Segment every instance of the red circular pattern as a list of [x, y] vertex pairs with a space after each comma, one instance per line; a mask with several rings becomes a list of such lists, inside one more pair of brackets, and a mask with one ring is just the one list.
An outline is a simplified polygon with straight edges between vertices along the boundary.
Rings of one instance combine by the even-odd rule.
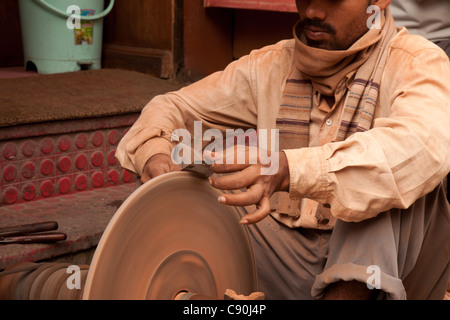
[[11, 204], [15, 203], [18, 199], [18, 191], [14, 188], [7, 188], [3, 193], [3, 197], [4, 199], [7, 204]]
[[50, 154], [53, 150], [54, 146], [53, 142], [50, 138], [46, 138], [41, 141], [40, 149], [42, 153], [46, 154]]
[[108, 174], [109, 182], [110, 180], [113, 184], [117, 184], [119, 180], [119, 174], [117, 170], [113, 169], [111, 169], [110, 171], [109, 169], [107, 176]]
[[64, 136], [60, 138], [58, 142], [58, 146], [61, 152], [62, 151], [68, 151], [70, 149], [71, 145], [71, 141], [69, 137], [65, 136]]
[[77, 190], [81, 191], [87, 188], [88, 182], [88, 180], [86, 176], [87, 175], [81, 174], [75, 178], [75, 186]]
[[81, 154], [79, 155], [78, 155], [75, 161], [75, 165], [77, 169], [82, 170], [87, 167], [88, 164], [88, 160], [86, 156], [87, 155]]
[[53, 182], [49, 180], [45, 180], [47, 181], [42, 182], [40, 186], [40, 191], [42, 196], [47, 197], [51, 196], [53, 194], [54, 188]]
[[71, 183], [70, 179], [68, 177], [64, 177], [62, 178], [61, 178], [58, 185], [58, 189], [61, 194], [64, 194], [69, 192], [70, 191]]
[[4, 168], [3, 173], [3, 177], [5, 181], [10, 182], [14, 181], [17, 177], [17, 170], [15, 166], [11, 165], [8, 165]]
[[34, 154], [35, 150], [35, 143], [31, 141], [27, 141], [23, 143], [22, 148], [22, 152], [24, 156], [30, 157]]
[[17, 148], [15, 144], [13, 143], [8, 143], [4, 146], [3, 151], [3, 155], [5, 159], [10, 160], [14, 159], [17, 155]]
[[91, 159], [93, 165], [97, 167], [100, 167], [103, 163], [104, 157], [102, 152], [97, 151], [93, 153]]
[[100, 172], [94, 172], [92, 175], [92, 185], [97, 188], [100, 187], [102, 187], [104, 184], [104, 178], [102, 173]]
[[34, 163], [30, 161], [29, 161], [25, 163], [22, 168], [22, 176], [26, 179], [31, 179], [35, 174], [36, 167]]
[[67, 156], [62, 156], [58, 161], [58, 168], [61, 172], [65, 173], [69, 171], [71, 167], [71, 161], [69, 157]]
[[[51, 137], [33, 138], [25, 139], [17, 143], [9, 142], [0, 146], [2, 155], [6, 160], [2, 169], [2, 177], [4, 181], [3, 190], [0, 196], [0, 202], [7, 204], [13, 204], [24, 200], [28, 201], [37, 199], [41, 197], [50, 197], [59, 194], [66, 194], [72, 191], [82, 191], [93, 187], [97, 188], [122, 182], [127, 183], [133, 180], [135, 174], [121, 168], [115, 156], [116, 150], [111, 148], [119, 143], [122, 135], [121, 131], [113, 129], [106, 131], [98, 130], [92, 133], [80, 133], [72, 135], [65, 135], [58, 138]], [[75, 177], [69, 176], [73, 169], [82, 171]], [[56, 174], [61, 175], [55, 182], [47, 178]], [[49, 156], [55, 152], [65, 152], [57, 158]], [[80, 153], [81, 149], [85, 149], [84, 153]], [[92, 172], [95, 167], [98, 171]], [[22, 157], [32, 158], [27, 160]], [[47, 179], [41, 179], [46, 175]], [[104, 150], [108, 145], [108, 149]]]
[[92, 142], [94, 146], [98, 146], [102, 145], [104, 140], [104, 136], [103, 132], [99, 131], [98, 131], [94, 133], [92, 137]]
[[116, 150], [111, 150], [108, 154], [108, 163], [111, 165], [115, 165], [117, 162], [117, 158], [116, 160], [115, 154]]
[[29, 183], [30, 184], [25, 185], [23, 189], [22, 188], [23, 196], [24, 200], [25, 200], [29, 201], [34, 199], [36, 195], [36, 188], [33, 184]]
[[108, 140], [111, 145], [116, 145], [120, 140], [120, 134], [117, 130], [113, 130], [109, 133], [108, 138]]
[[88, 138], [86, 134], [82, 133], [78, 135], [77, 135], [75, 139], [75, 145], [78, 147], [76, 148], [82, 149], [86, 147], [88, 140]]
[[40, 170], [43, 175], [50, 175], [54, 170], [54, 165], [53, 161], [49, 159], [42, 160]]

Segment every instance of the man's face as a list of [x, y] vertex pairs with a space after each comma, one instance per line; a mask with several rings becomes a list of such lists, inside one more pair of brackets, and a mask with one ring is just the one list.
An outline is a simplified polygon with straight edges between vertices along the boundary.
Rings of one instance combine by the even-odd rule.
[[370, 15], [366, 13], [367, 9], [370, 4], [368, 0], [296, 0], [297, 7], [300, 17], [300, 24], [296, 34], [300, 37], [303, 33], [309, 46], [329, 50], [346, 50], [355, 42], [368, 31], [367, 25], [367, 21]]

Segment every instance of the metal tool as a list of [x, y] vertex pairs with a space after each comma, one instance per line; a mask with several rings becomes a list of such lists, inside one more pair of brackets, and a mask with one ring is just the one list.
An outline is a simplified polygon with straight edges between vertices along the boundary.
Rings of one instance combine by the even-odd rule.
[[45, 222], [34, 223], [30, 224], [18, 225], [0, 228], [0, 244], [25, 243], [35, 243], [52, 242], [64, 240], [66, 239], [66, 234], [60, 232], [42, 233], [58, 229], [58, 223], [54, 221], [47, 221]]
[[207, 178], [213, 175], [214, 173], [210, 166], [204, 162], [200, 164], [194, 164], [196, 163], [189, 164], [183, 167], [181, 171], [185, 171], [192, 172], [199, 174], [204, 177]]
[[162, 175], [145, 183], [129, 196], [115, 214], [105, 230], [95, 252], [86, 281], [83, 298], [97, 300], [111, 299], [115, 300], [138, 299], [171, 300], [182, 295], [189, 294], [205, 296], [215, 299], [223, 299], [226, 290], [231, 289], [241, 294], [247, 295], [257, 290], [256, 269], [248, 229], [239, 223], [242, 213], [239, 208], [219, 204], [216, 199], [223, 193], [209, 185], [208, 181], [197, 173], [181, 171]]
[[39, 243], [45, 243], [66, 240], [66, 234], [57, 232], [53, 233], [45, 233], [25, 235], [20, 236], [0, 237], [0, 244], [16, 244]]
[[28, 224], [3, 227], [0, 228], [0, 237], [14, 236], [32, 233], [48, 231], [56, 230], [58, 227], [58, 223], [54, 221], [47, 221], [43, 222]]

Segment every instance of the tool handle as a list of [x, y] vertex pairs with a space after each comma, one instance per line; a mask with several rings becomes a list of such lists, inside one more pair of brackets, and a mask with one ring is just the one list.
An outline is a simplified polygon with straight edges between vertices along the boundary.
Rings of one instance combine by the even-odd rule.
[[19, 225], [8, 227], [0, 228], [0, 237], [7, 237], [11, 236], [24, 235], [30, 233], [42, 232], [47, 231], [56, 230], [58, 227], [58, 223], [54, 221], [49, 221], [47, 222], [34, 223], [32, 224]]
[[39, 243], [43, 243], [54, 242], [64, 240], [66, 239], [66, 234], [62, 233], [44, 233], [42, 234], [26, 235], [20, 236], [16, 236], [6, 237], [0, 238], [0, 244], [11, 244], [16, 243], [16, 244]]

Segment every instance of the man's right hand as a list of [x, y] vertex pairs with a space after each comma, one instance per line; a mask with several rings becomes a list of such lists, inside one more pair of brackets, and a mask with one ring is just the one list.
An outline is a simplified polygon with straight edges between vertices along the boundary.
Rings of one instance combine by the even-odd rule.
[[165, 154], [156, 154], [150, 158], [145, 165], [143, 173], [141, 177], [141, 182], [144, 183], [151, 179], [163, 174], [175, 171], [181, 171], [181, 166], [174, 164], [170, 156]]

